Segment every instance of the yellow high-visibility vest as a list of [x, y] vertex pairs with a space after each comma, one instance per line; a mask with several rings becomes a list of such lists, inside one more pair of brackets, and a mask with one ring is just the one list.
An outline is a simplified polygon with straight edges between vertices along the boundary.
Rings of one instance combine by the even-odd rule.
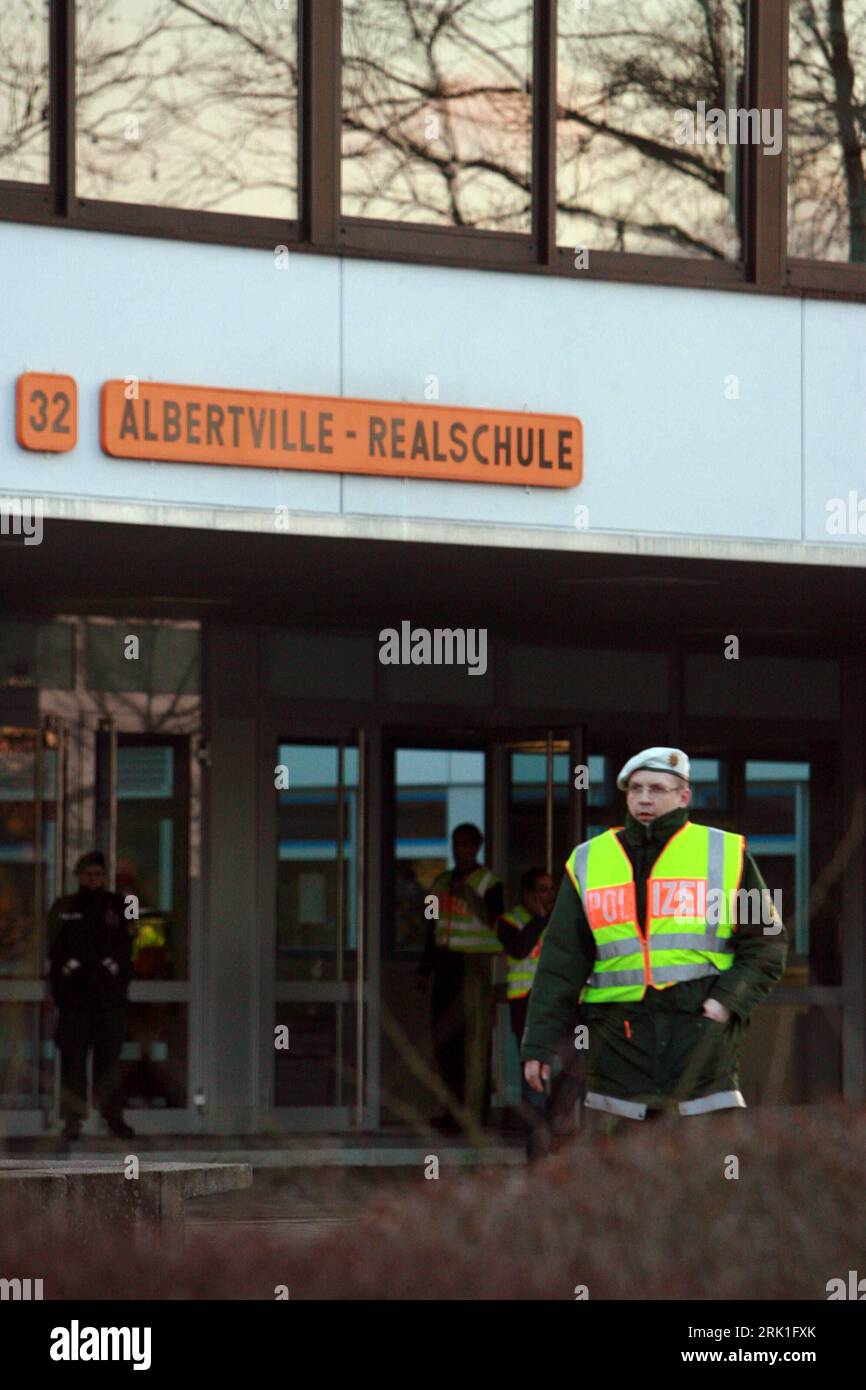
[[[451, 950], [469, 953], [493, 953], [501, 950], [501, 945], [493, 928], [477, 915], [470, 902], [451, 891], [452, 871], [445, 871], [436, 878], [432, 890], [438, 899], [438, 914], [435, 930], [435, 944]], [[481, 900], [489, 889], [502, 882], [493, 872], [481, 865], [464, 880]]]
[[635, 1001], [643, 998], [648, 986], [661, 987], [726, 971], [733, 964], [735, 927], [731, 907], [742, 876], [745, 842], [742, 836], [688, 822], [667, 841], [655, 862], [646, 885], [646, 923], [638, 925], [633, 868], [614, 828], [574, 848], [565, 867], [579, 894], [594, 938], [596, 954], [593, 970], [580, 996], [586, 1003]]
[[[540, 955], [544, 931], [530, 954], [522, 958], [507, 956], [507, 982], [506, 991], [508, 1000], [526, 997], [532, 988]], [[502, 915], [502, 920], [518, 928], [523, 928], [532, 918], [532, 914], [521, 904]]]

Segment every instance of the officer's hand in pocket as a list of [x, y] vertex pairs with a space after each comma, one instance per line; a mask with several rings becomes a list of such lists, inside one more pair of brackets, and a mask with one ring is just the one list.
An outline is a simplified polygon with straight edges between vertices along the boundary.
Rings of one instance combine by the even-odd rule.
[[702, 1010], [703, 1014], [715, 1021], [723, 1024], [727, 1024], [731, 1017], [731, 1011], [723, 1004], [719, 1001], [712, 998], [708, 998], [703, 1001]]

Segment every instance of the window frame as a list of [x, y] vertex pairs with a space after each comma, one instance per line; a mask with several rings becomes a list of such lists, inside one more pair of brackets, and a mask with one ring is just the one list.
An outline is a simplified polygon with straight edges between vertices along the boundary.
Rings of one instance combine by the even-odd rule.
[[866, 266], [787, 258], [787, 184], [788, 40], [791, 0], [749, 0], [744, 99], [750, 107], [783, 109], [785, 140], [778, 158], [758, 158], [755, 146], [741, 147], [743, 256], [736, 262], [590, 250], [590, 267], [576, 271], [571, 248], [556, 243], [557, 0], [533, 0], [532, 161], [532, 226], [528, 233], [497, 232], [344, 216], [340, 206], [341, 113], [341, 0], [298, 0], [299, 91], [298, 96], [298, 218], [293, 220], [80, 198], [75, 194], [75, 0], [51, 0], [49, 23], [49, 184], [0, 181], [0, 221], [15, 222], [265, 249], [282, 245], [309, 254], [413, 262], [462, 268], [552, 275], [569, 278], [866, 301]]

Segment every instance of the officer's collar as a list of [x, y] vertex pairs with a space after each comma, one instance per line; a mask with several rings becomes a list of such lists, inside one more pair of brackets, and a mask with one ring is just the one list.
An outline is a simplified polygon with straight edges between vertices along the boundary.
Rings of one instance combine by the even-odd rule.
[[624, 829], [627, 840], [634, 845], [663, 844], [688, 821], [688, 807], [679, 807], [654, 819], [645, 825], [627, 812]]

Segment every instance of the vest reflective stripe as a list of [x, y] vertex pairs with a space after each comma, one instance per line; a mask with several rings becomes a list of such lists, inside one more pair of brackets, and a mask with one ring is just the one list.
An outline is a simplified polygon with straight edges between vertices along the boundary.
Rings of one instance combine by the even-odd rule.
[[[677, 1108], [682, 1116], [697, 1115], [727, 1108], [748, 1108], [740, 1090], [718, 1092], [695, 1100], [678, 1102]], [[585, 1108], [623, 1116], [637, 1120], [642, 1120], [646, 1117], [647, 1108], [646, 1104], [633, 1102], [595, 1092], [587, 1091], [584, 1101]]]
[[587, 1091], [584, 1100], [585, 1108], [597, 1110], [638, 1120], [644, 1120], [646, 1113], [647, 1106], [642, 1103], [632, 1102], [600, 1093]]
[[[507, 996], [508, 1000], [526, 997], [532, 988], [537, 968], [543, 936], [543, 932], [529, 956], [521, 958], [507, 956]], [[502, 920], [516, 927], [524, 927], [532, 918], [531, 914], [523, 905], [519, 905], [503, 915]]]
[[674, 949], [683, 946], [688, 946], [694, 949], [715, 952], [733, 952], [733, 943], [730, 938], [720, 936], [714, 933], [694, 933], [685, 932], [666, 934], [658, 933], [653, 935], [653, 947], [663, 949]]
[[[475, 915], [466, 900], [450, 892], [452, 871], [445, 871], [436, 878], [432, 890], [438, 898], [438, 914], [434, 936], [435, 944], [451, 950], [472, 953], [495, 953], [502, 949], [494, 930]], [[466, 882], [480, 898], [501, 880], [490, 869], [480, 866], [469, 875]]]
[[568, 871], [580, 894], [582, 901], [586, 900], [586, 872], [590, 848], [593, 841], [586, 841], [577, 846], [566, 866]]
[[717, 1092], [694, 1100], [682, 1101], [678, 1102], [678, 1108], [681, 1114], [686, 1115], [700, 1114], [726, 1108], [747, 1108], [744, 1098], [739, 1090]]
[[646, 884], [646, 922], [643, 932], [638, 927], [634, 878], [630, 860], [613, 829], [576, 847], [565, 865], [581, 898], [597, 949], [594, 967], [581, 996], [587, 1002], [626, 1002], [643, 998], [647, 986], [665, 986], [722, 972], [734, 963], [732, 904], [741, 879], [745, 840], [741, 836], [688, 822], [663, 845]]

